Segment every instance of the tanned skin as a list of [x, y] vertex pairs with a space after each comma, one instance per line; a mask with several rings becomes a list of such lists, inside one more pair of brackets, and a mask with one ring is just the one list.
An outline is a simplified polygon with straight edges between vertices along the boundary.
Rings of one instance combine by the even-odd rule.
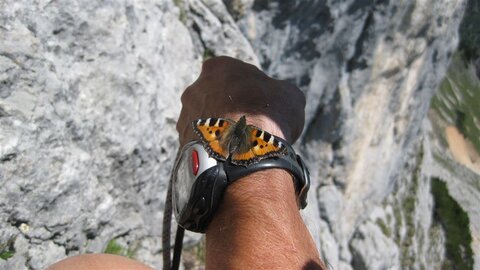
[[[227, 188], [222, 202], [206, 232], [206, 269], [326, 269], [320, 257], [314, 242], [299, 213], [292, 177], [285, 171], [280, 169], [270, 169], [254, 173], [235, 182]], [[247, 114], [247, 122], [286, 140], [292, 143], [297, 140], [303, 129], [305, 98], [302, 92], [294, 86], [284, 81], [272, 79], [253, 66], [229, 57], [216, 57], [205, 62], [199, 77], [192, 85], [187, 88], [182, 97], [182, 109], [177, 125], [181, 146], [195, 139], [190, 123], [198, 118], [219, 117], [237, 119]], [[146, 266], [125, 258], [104, 254], [82, 255], [66, 259], [52, 266], [53, 270], [70, 269], [151, 269]]]
[[[291, 175], [282, 169], [271, 169], [257, 172], [235, 182], [228, 187], [222, 202], [206, 232], [206, 269], [326, 269], [320, 258], [314, 242], [301, 217], [296, 199], [294, 183]], [[248, 117], [249, 124], [257, 126], [262, 123], [262, 130], [269, 121], [260, 117]], [[277, 126], [270, 122], [271, 126], [267, 130], [279, 137], [284, 138], [283, 134]], [[233, 119], [239, 119], [237, 115], [228, 115]]]

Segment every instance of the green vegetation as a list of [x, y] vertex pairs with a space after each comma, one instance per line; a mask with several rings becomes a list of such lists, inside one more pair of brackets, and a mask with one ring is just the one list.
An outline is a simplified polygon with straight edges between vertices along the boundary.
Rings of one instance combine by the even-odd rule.
[[386, 237], [391, 237], [391, 230], [385, 223], [382, 219], [378, 218], [377, 217], [376, 223], [380, 228], [384, 235], [388, 236]]
[[174, 0], [173, 2], [175, 6], [177, 6], [179, 9], [179, 20], [184, 24], [186, 24], [187, 18], [186, 9], [185, 5], [186, 5], [185, 1], [181, 0]]
[[434, 199], [434, 218], [442, 227], [445, 232], [446, 238], [446, 259], [443, 264], [442, 269], [473, 269], [473, 253], [471, 247], [472, 240], [469, 228], [469, 220], [468, 216], [455, 200], [449, 195], [448, 190], [444, 182], [437, 178], [431, 178], [431, 189]]
[[[480, 2], [476, 0], [469, 0], [460, 29], [460, 43], [458, 52], [454, 54], [445, 79], [441, 84], [437, 93], [432, 99], [431, 108], [441, 119], [446, 124], [455, 125], [460, 132], [471, 142], [476, 150], [480, 153], [480, 84], [475, 71], [473, 61], [480, 56], [480, 7]], [[471, 247], [472, 238], [469, 228], [469, 219], [467, 214], [449, 194], [445, 183], [437, 178], [431, 178], [431, 189], [434, 199], [434, 219], [436, 223], [430, 230], [430, 237], [435, 243], [441, 236], [441, 230], [445, 231], [445, 241], [446, 257], [441, 269], [473, 269], [473, 253]], [[434, 159], [450, 171], [455, 172], [454, 166], [446, 159], [440, 155], [434, 153]], [[475, 183], [477, 188], [480, 183]], [[443, 127], [443, 123], [438, 127]]]
[[[416, 200], [419, 186], [419, 182], [421, 178], [421, 166], [423, 162], [423, 148], [421, 148], [416, 157], [415, 166], [410, 179], [404, 179], [406, 182], [406, 190], [402, 191], [401, 194], [396, 193], [395, 200], [392, 205], [393, 209], [394, 226], [393, 228], [393, 237], [400, 250], [400, 260], [403, 269], [411, 269], [415, 263], [416, 257], [411, 247], [416, 242], [423, 241], [423, 235], [419, 235], [420, 240], [416, 239], [417, 228], [418, 224], [415, 224], [415, 215], [417, 203]], [[383, 226], [378, 219], [377, 223], [387, 236], [392, 234], [387, 228], [382, 228]], [[404, 225], [406, 230], [404, 235], [402, 228]], [[391, 217], [387, 216], [387, 220]]]
[[0, 243], [0, 259], [4, 260], [8, 260], [10, 258], [15, 254], [14, 243], [15, 238], [13, 237], [12, 237], [5, 243]]
[[403, 238], [401, 242], [401, 263], [403, 268], [411, 268], [415, 261], [415, 255], [410, 251], [410, 247], [411, 247], [415, 239], [415, 235], [416, 229], [414, 222], [415, 209], [416, 205], [416, 199], [417, 190], [412, 187], [417, 186], [413, 184], [410, 188], [409, 195], [403, 200], [402, 204], [402, 208], [404, 220], [406, 228], [406, 233]]
[[215, 57], [215, 54], [213, 50], [207, 47], [205, 47], [203, 54], [203, 59], [204, 61], [210, 58]]
[[403, 202], [403, 207], [405, 214], [405, 219], [407, 230], [407, 239], [411, 239], [414, 237], [415, 231], [414, 217], [415, 205], [416, 205], [415, 198], [412, 196], [408, 196]]
[[7, 260], [13, 256], [14, 255], [14, 251], [7, 251], [9, 250], [0, 252], [0, 259]]
[[473, 61], [480, 56], [480, 15], [480, 2], [477, 0], [469, 0], [467, 6], [459, 31], [460, 35], [460, 43], [458, 52], [454, 55], [445, 79], [441, 84], [439, 90], [432, 100], [432, 107], [447, 124], [455, 124], [461, 133], [473, 143], [476, 149], [480, 152], [480, 105], [480, 86], [478, 82], [473, 65]]
[[111, 254], [119, 255], [123, 252], [124, 248], [118, 244], [117, 245], [116, 241], [113, 239], [109, 241], [106, 248], [105, 247], [104, 253]]
[[461, 133], [473, 143], [478, 152], [480, 152], [480, 86], [470, 62], [466, 62], [460, 53], [456, 53], [453, 58], [445, 79], [441, 84], [437, 94], [433, 97], [431, 106], [445, 122], [455, 125]]
[[108, 243], [104, 251], [104, 253], [117, 255], [124, 256], [130, 258], [134, 258], [136, 254], [138, 247], [136, 246], [127, 248], [117, 243], [115, 239], [111, 239]]
[[400, 245], [401, 240], [401, 236], [400, 234], [403, 221], [402, 215], [399, 207], [398, 204], [394, 204], [393, 207], [393, 212], [395, 220], [395, 225], [394, 229], [395, 235], [395, 241], [397, 245]]

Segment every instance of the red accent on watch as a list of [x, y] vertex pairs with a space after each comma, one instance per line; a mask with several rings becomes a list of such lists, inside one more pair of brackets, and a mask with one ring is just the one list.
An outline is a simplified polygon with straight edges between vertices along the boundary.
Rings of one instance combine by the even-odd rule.
[[194, 176], [196, 176], [198, 172], [199, 168], [199, 161], [198, 152], [195, 150], [193, 150], [192, 153], [192, 160], [191, 158], [192, 164], [192, 171]]

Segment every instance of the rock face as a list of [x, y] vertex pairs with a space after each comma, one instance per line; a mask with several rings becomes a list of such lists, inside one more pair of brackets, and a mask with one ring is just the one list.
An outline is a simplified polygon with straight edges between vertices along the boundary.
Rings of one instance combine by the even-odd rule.
[[429, 102], [444, 75], [450, 58], [457, 44], [457, 30], [465, 3], [461, 1], [438, 2], [420, 1], [395, 2], [389, 1], [255, 1], [251, 11], [246, 13], [238, 22], [255, 49], [265, 70], [279, 78], [289, 79], [304, 89], [307, 97], [307, 126], [299, 145], [310, 162], [317, 187], [317, 198], [321, 218], [328, 226], [323, 226], [319, 243], [324, 256], [334, 269], [370, 269], [429, 268], [443, 260], [442, 239], [440, 229], [432, 225], [432, 198], [430, 194], [429, 179], [422, 169], [423, 157], [422, 134], [422, 124], [429, 107]]
[[[178, 145], [175, 129], [181, 91], [197, 77], [204, 58], [214, 55], [230, 55], [260, 66], [270, 75], [291, 81], [303, 89], [308, 99], [306, 128], [296, 147], [306, 157], [312, 176], [313, 186], [304, 216], [326, 261], [335, 269], [418, 269], [440, 266], [445, 257], [445, 233], [433, 221], [433, 204], [429, 179], [436, 162], [430, 158], [430, 141], [422, 139], [429, 124], [425, 120], [431, 98], [443, 77], [458, 40], [457, 31], [465, 5], [463, 0], [445, 1], [311, 1], [221, 0], [155, 1], [49, 1], [5, 0], [0, 2], [0, 247], [14, 255], [0, 262], [0, 269], [41, 269], [66, 256], [106, 250], [109, 243], [119, 245], [128, 254], [156, 268], [161, 268], [161, 225], [166, 185]], [[478, 270], [480, 248], [473, 246]]]
[[162, 209], [167, 181], [177, 146], [175, 124], [179, 111], [178, 101], [185, 86], [194, 80], [199, 71], [201, 59], [195, 51], [189, 31], [178, 19], [178, 10], [171, 2], [131, 1], [87, 1], [65, 2], [33, 1], [2, 1], [0, 36], [1, 83], [0, 154], [1, 158], [0, 219], [0, 243], [11, 243], [14, 256], [6, 261], [0, 260], [0, 269], [42, 269], [56, 260], [75, 254], [104, 251], [109, 240], [118, 238], [117, 242], [136, 251], [138, 257], [153, 266], [160, 266]]

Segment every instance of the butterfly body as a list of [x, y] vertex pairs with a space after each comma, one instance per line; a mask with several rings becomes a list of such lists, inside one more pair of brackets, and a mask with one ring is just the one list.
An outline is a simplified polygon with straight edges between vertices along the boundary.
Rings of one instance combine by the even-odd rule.
[[236, 152], [237, 150], [240, 152], [245, 152], [249, 150], [249, 144], [247, 144], [249, 131], [249, 127], [246, 125], [246, 121], [245, 117], [241, 117], [239, 121], [233, 124], [231, 128], [225, 129], [224, 135], [219, 138], [221, 146], [228, 150], [229, 154]]
[[221, 160], [225, 160], [229, 159], [233, 164], [247, 166], [265, 158], [282, 155], [286, 153], [285, 145], [275, 136], [252, 125], [247, 125], [245, 116], [243, 116], [236, 122], [230, 119], [216, 118], [198, 119], [192, 123], [194, 130], [200, 138], [205, 148], [211, 157]]

